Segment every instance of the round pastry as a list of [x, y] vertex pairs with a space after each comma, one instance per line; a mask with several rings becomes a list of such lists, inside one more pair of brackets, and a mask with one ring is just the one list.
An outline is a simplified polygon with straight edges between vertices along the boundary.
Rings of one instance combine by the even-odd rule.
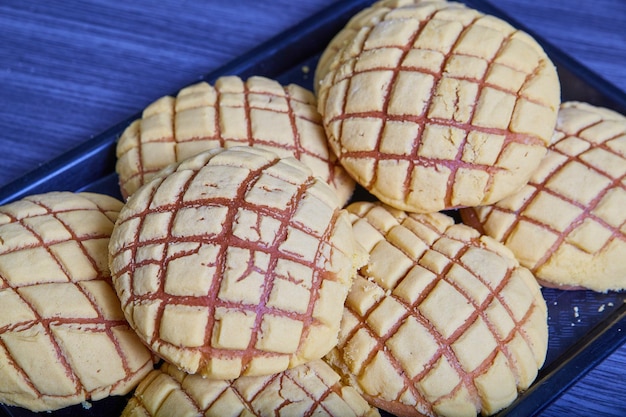
[[112, 197], [90, 193], [51, 192], [27, 197], [0, 207], [0, 403], [18, 406], [34, 411], [49, 411], [112, 395], [126, 395], [153, 367], [153, 356], [134, 333], [126, 321], [112, 285], [107, 263], [107, 244], [122, 203]]
[[560, 86], [555, 67], [535, 40], [501, 20], [456, 3], [438, 2], [421, 2], [389, 10], [379, 23], [364, 27], [345, 45], [319, 86], [318, 105], [330, 145], [343, 166], [356, 181], [380, 200], [399, 209], [414, 212], [432, 212], [454, 208], [487, 204], [500, 200], [518, 190], [526, 183], [544, 155], [554, 129], [560, 97]]
[[357, 35], [361, 29], [372, 26], [381, 21], [388, 12], [396, 8], [408, 5], [415, 4], [425, 1], [438, 1], [445, 4], [446, 0], [379, 0], [368, 7], [363, 9], [352, 17], [343, 29], [338, 32], [329, 43], [319, 58], [315, 73], [314, 84], [314, 88], [316, 93], [321, 81], [331, 69], [332, 64], [335, 60], [336, 55], [339, 54], [343, 47]]
[[339, 164], [329, 148], [316, 105], [316, 99], [311, 92], [295, 84], [284, 86], [273, 80], [257, 76], [251, 77], [245, 81], [235, 76], [223, 76], [215, 81], [214, 85], [202, 82], [183, 88], [176, 97], [166, 96], [158, 99], [144, 110], [142, 118], [131, 123], [122, 134], [116, 147], [117, 159], [116, 168], [119, 178], [122, 195], [126, 198], [168, 164], [181, 161], [202, 151], [218, 147], [253, 145], [269, 149], [281, 156], [292, 156], [303, 162], [335, 190], [343, 204], [350, 198], [355, 186], [354, 182]]
[[441, 213], [425, 214], [408, 213], [377, 203], [354, 203], [346, 208], [352, 215], [355, 238], [371, 253], [368, 263], [360, 269], [346, 301], [338, 345], [326, 358], [371, 404], [398, 416], [463, 416], [488, 415], [506, 407], [533, 382], [545, 359], [548, 338], [547, 309], [538, 284], [528, 269], [521, 267], [511, 252], [499, 243]]
[[299, 416], [374, 417], [381, 415], [372, 407], [352, 388], [341, 383], [339, 376], [330, 366], [321, 360], [315, 360], [283, 372], [267, 376], [241, 377], [235, 380], [210, 380], [197, 375], [186, 374], [166, 362], [159, 370], [155, 370], [142, 381], [122, 413], [122, 417], [149, 417], [165, 415], [181, 415], [213, 417], [222, 417], [226, 415], [267, 417], [282, 416]]
[[577, 102], [566, 102], [561, 105], [553, 141], [543, 161], [526, 186], [514, 195], [493, 205], [461, 210], [464, 221], [505, 244], [516, 256], [522, 265], [530, 269], [543, 285], [569, 289], [590, 289], [601, 292], [626, 289], [626, 181], [626, 117], [608, 109]]
[[209, 150], [167, 168], [132, 195], [121, 212], [112, 235], [109, 251], [113, 280], [127, 318], [139, 335], [155, 353], [189, 373], [198, 373], [213, 379], [232, 379], [242, 375], [263, 375], [279, 372], [324, 355], [336, 344], [343, 304], [357, 267], [364, 263], [364, 252], [354, 239], [347, 213], [340, 208], [336, 193], [295, 158], [281, 158], [269, 151], [252, 147], [233, 147]]

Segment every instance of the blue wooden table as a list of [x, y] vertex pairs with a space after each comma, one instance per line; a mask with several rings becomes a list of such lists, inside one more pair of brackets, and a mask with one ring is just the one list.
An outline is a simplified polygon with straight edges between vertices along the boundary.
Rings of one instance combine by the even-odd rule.
[[[298, 2], [288, 0], [172, 1], [72, 0], [68, 1], [2, 0], [0, 6], [0, 188], [123, 120], [139, 112], [156, 98], [172, 93], [331, 4], [334, 0], [313, 0]], [[626, 0], [597, 0], [589, 1], [555, 0], [544, 2], [533, 0], [492, 0], [500, 9], [568, 54], [579, 63], [599, 75], [618, 91], [626, 92]], [[541, 416], [626, 416], [626, 344], [615, 351], [542, 412]]]

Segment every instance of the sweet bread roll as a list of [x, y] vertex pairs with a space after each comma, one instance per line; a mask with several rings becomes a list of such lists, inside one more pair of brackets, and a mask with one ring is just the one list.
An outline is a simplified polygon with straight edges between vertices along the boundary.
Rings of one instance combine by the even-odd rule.
[[233, 379], [243, 375], [263, 375], [279, 372], [324, 355], [336, 344], [343, 304], [357, 267], [364, 263], [365, 255], [354, 239], [347, 213], [340, 208], [336, 193], [295, 158], [281, 158], [269, 151], [251, 147], [232, 147], [206, 151], [165, 169], [131, 196], [119, 215], [109, 247], [113, 280], [127, 318], [142, 339], [160, 356], [188, 373], [198, 373], [213, 379]]
[[464, 221], [505, 244], [528, 269], [545, 285], [568, 289], [586, 288], [601, 292], [626, 289], [626, 182], [626, 117], [608, 109], [578, 102], [565, 102], [561, 107], [554, 136], [547, 155], [526, 186], [512, 196], [493, 205], [461, 211]]
[[326, 358], [372, 404], [397, 416], [471, 416], [492, 414], [506, 407], [533, 382], [545, 359], [548, 339], [547, 308], [538, 284], [528, 269], [521, 267], [511, 252], [499, 243], [467, 226], [454, 223], [453, 219], [443, 214], [409, 214], [378, 203], [353, 203], [346, 208], [351, 213], [355, 237], [371, 253], [368, 263], [360, 269], [346, 301], [338, 345]]
[[117, 158], [116, 168], [119, 178], [122, 195], [126, 198], [168, 164], [181, 161], [202, 151], [218, 147], [252, 145], [269, 149], [281, 156], [293, 156], [304, 163], [336, 191], [342, 204], [346, 203], [356, 186], [329, 149], [314, 96], [311, 92], [295, 84], [283, 86], [276, 81], [255, 75], [245, 81], [235, 76], [224, 76], [217, 79], [213, 85], [203, 82], [192, 85], [179, 91], [176, 97], [166, 96], [155, 101], [144, 110], [142, 118], [131, 123], [120, 137], [116, 148]]
[[319, 86], [318, 105], [329, 142], [342, 165], [357, 182], [383, 202], [400, 209], [413, 212], [433, 212], [447, 209], [493, 203], [517, 191], [526, 183], [544, 155], [554, 129], [560, 97], [560, 86], [555, 67], [536, 41], [502, 20], [452, 2], [420, 2], [390, 10], [377, 24], [364, 27], [344, 46]]
[[198, 375], [189, 375], [166, 363], [159, 370], [155, 370], [142, 381], [122, 413], [122, 417], [154, 417], [167, 415], [188, 416], [222, 417], [227, 415], [268, 417], [281, 416], [297, 416], [374, 417], [379, 416], [378, 411], [372, 407], [352, 388], [341, 383], [339, 376], [323, 360], [315, 360], [289, 370], [268, 376], [244, 377], [226, 381], [205, 379]]
[[112, 285], [107, 263], [107, 244], [122, 203], [112, 197], [89, 193], [52, 192], [28, 197], [0, 207], [0, 402], [37, 411], [49, 411], [112, 395], [126, 395], [153, 367], [153, 356], [134, 333], [126, 321]]
[[320, 57], [315, 71], [314, 88], [316, 93], [321, 81], [331, 69], [332, 64], [335, 60], [336, 55], [340, 53], [344, 46], [354, 38], [363, 28], [370, 27], [384, 19], [385, 15], [394, 9], [408, 5], [415, 4], [426, 1], [438, 1], [444, 4], [447, 0], [380, 0], [375, 2], [370, 6], [362, 10], [353, 16], [345, 26], [345, 27], [336, 34], [326, 47]]

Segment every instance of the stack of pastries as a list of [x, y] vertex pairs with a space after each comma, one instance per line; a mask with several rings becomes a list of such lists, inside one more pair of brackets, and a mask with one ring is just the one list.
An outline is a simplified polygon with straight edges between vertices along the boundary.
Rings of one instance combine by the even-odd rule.
[[507, 407], [532, 384], [545, 360], [548, 343], [547, 308], [540, 286], [607, 292], [626, 288], [626, 269], [620, 260], [626, 253], [626, 163], [626, 118], [612, 111], [577, 102], [560, 103], [559, 74], [535, 39], [499, 19], [454, 2], [439, 0], [382, 0], [356, 14], [329, 44], [316, 67], [314, 91], [257, 76], [245, 80], [233, 75], [189, 86], [148, 106], [140, 119], [130, 124], [117, 142], [117, 170], [123, 202], [105, 195], [61, 191], [31, 196], [0, 207], [0, 297], [8, 307], [0, 310], [0, 402], [36, 411], [53, 410], [113, 395], [129, 396], [122, 416], [230, 415], [433, 416], [491, 415]]

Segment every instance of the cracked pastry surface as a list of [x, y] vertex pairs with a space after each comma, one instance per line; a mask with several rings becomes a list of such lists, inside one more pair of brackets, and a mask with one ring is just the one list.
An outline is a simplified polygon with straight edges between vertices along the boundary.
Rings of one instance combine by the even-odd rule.
[[139, 386], [123, 412], [121, 417], [147, 417], [163, 415], [196, 415], [221, 417], [231, 415], [268, 417], [275, 416], [300, 416], [375, 417], [379, 416], [378, 411], [372, 407], [352, 388], [342, 384], [338, 374], [323, 361], [318, 359], [283, 372], [267, 376], [245, 377], [226, 381], [205, 379], [198, 375], [189, 375], [166, 363], [158, 370], [153, 371]]
[[166, 169], [131, 196], [121, 212], [109, 246], [113, 280], [127, 318], [142, 339], [161, 357], [190, 373], [199, 373], [210, 378], [231, 379], [243, 375], [262, 375], [278, 372], [324, 355], [336, 343], [343, 304], [357, 267], [365, 261], [365, 254], [354, 239], [347, 213], [340, 208], [336, 193], [295, 158], [281, 158], [269, 151], [252, 147], [234, 147], [206, 151]]
[[224, 76], [217, 79], [213, 85], [202, 82], [181, 89], [175, 97], [167, 96], [158, 99], [144, 110], [141, 119], [136, 120], [127, 127], [120, 138], [116, 148], [117, 160], [116, 164], [122, 195], [126, 198], [168, 164], [179, 162], [202, 151], [218, 147], [253, 145], [271, 150], [281, 156], [292, 156], [303, 162], [336, 191], [342, 204], [348, 200], [354, 189], [355, 183], [338, 163], [335, 156], [329, 149], [316, 104], [316, 98], [311, 92], [295, 84], [284, 86], [269, 78], [256, 76], [244, 80], [235, 76]]
[[626, 117], [608, 109], [578, 102], [565, 102], [561, 106], [553, 140], [543, 161], [528, 183], [516, 194], [493, 205], [461, 210], [464, 221], [505, 244], [525, 266], [529, 268], [543, 284], [563, 288], [586, 288], [601, 292], [626, 289], [626, 196]]
[[330, 145], [344, 167], [357, 182], [385, 203], [411, 212], [432, 212], [453, 208], [486, 204], [497, 201], [516, 191], [525, 184], [545, 153], [555, 125], [560, 96], [560, 86], [555, 67], [534, 39], [501, 20], [453, 2], [420, 2], [392, 9], [376, 24], [365, 26], [341, 49], [319, 87], [318, 106]]
[[453, 219], [441, 213], [427, 214], [407, 213], [379, 203], [353, 203], [346, 208], [351, 213], [355, 236], [370, 254], [369, 262], [360, 269], [346, 301], [338, 345], [326, 358], [372, 404], [395, 415], [408, 416], [469, 416], [493, 414], [508, 405], [533, 382], [545, 359], [548, 338], [547, 309], [538, 284], [528, 269], [521, 267], [511, 252], [501, 244], [465, 225], [454, 223]]
[[97, 400], [110, 395], [123, 395], [131, 391], [143, 376], [153, 369], [153, 356], [134, 333], [126, 321], [112, 285], [107, 263], [107, 246], [114, 223], [123, 203], [106, 195], [87, 193], [52, 192], [27, 197], [0, 207], [0, 330], [0, 402], [37, 411], [49, 411], [91, 400]]

